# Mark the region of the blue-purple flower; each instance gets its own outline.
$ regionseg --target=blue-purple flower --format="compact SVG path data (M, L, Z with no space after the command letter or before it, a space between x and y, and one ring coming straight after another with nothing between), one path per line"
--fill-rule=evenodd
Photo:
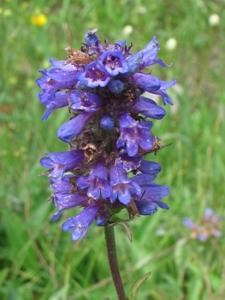
M90 225L92 224L96 217L99 210L100 210L100 205L97 203L93 203L95 204L92 204L86 208L79 214L75 217L70 218L65 222L63 223L62 227L63 231L68 231L72 230L71 237L72 240L74 241L78 239L79 239L83 240L86 235L87 232Z
M177 82L174 80L167 82L163 81L154 76L150 74L137 73L133 75L133 79L134 83L138 85L141 88L150 93L155 94L162 96L162 100L164 105L167 103L171 105L173 104L172 101L169 96L165 91L168 88L174 85Z
M150 131L152 127L152 122L143 120L139 121L135 121L126 111L125 113L123 113L119 116L120 136L116 144L117 148L120 148L125 147L126 151L129 156L134 156L138 153L138 149L139 145L142 149L146 150L150 150L153 146L153 142L154 138L152 134L150 134Z
M94 112L98 110L100 106L102 106L103 105L102 98L97 95L93 93L83 93L76 91L71 91L70 95L69 96L70 104L70 108L75 111L79 111Z
M109 75L99 62L94 62L96 61L92 62L86 66L83 72L82 71L78 73L79 85L81 85L84 90L88 88L94 88L98 86L103 87L105 87L110 80L110 76Z
M129 71L129 67L121 51L117 50L113 50L115 51L106 51L100 56L99 61L100 64L106 71L110 76L114 77L120 73L123 74L128 72Z
M104 161L98 161L90 171L89 175L87 176L80 176L77 180L77 185L79 189L82 189L87 188L87 195L92 198L96 200L100 198L101 196L104 200L110 197L112 193L112 188L109 183L108 180L108 172L107 167Z
M82 150L72 150L70 151L65 152L51 153L47 152L45 153L49 156L41 159L40 162L43 167L51 169L50 173L52 177L57 177L61 178L65 172L75 168L78 164L82 162L84 158L84 151Z
M142 96L140 96L138 101L135 103L134 107L133 107L136 112L140 113L145 116L154 119L158 119L158 120L162 119L165 115L166 113L165 109L164 109L156 104L154 101Z
M66 221L62 227L64 231L71 231L71 240L84 239L91 224L95 221L98 226L106 226L114 223L115 215L122 210L126 209L130 219L138 215L153 215L159 208L168 209L167 205L161 199L169 194L169 187L157 185L154 181L161 170L161 166L156 162L146 160L145 156L149 153L155 153L162 148L161 141L152 132L153 123L147 118L161 120L166 114L166 110L142 94L147 92L161 96L163 104L173 104L166 90L175 84L175 80L166 82L144 71L145 68L156 64L162 67L170 67L164 61L158 58L159 44L155 36L141 51L131 54L132 46L127 47L125 39L110 44L101 42L98 38L95 29L86 32L84 37L85 42L79 51L68 46L64 49L68 52L66 60L50 59L52 67L47 70L40 70L43 76L36 81L42 91L38 96L42 104L47 108L42 120L46 121L52 113L61 108L68 107L70 115L68 119L58 130L58 138L69 145L69 150L57 153L47 152L47 156L41 159L42 166L48 169L49 180L53 193L50 198L57 211L53 216L53 220L58 220L64 210L72 211L76 207L83 209L77 216L73 216Z
M110 170L110 184L112 188L112 192L110 196L110 200L112 204L117 198L122 204L127 204L131 201L132 197L132 195L140 195L141 193L141 189L139 185L132 179L134 178L128 178L126 172L120 165L116 165L116 163L112 163Z
M58 138L67 143L71 142L73 139L79 135L87 124L90 119L92 119L93 115L94 114L89 112L85 112L78 115L78 116L68 121L59 128L58 133Z

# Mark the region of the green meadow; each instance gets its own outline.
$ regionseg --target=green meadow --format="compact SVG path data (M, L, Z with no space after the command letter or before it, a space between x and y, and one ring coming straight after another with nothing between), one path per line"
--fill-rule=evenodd
M0 4L0 70L0 204L0 300L102 300L108 297L112 300L117 300L109 272L105 248L103 229L92 224L84 241L72 243L69 233L62 232L61 225L69 216L75 216L80 210L66 211L58 222L51 221L51 216L56 211L49 198L51 192L46 176L39 176L44 170L38 162L45 152L67 151L69 146L57 139L57 129L69 118L67 109L56 110L45 123L40 120L45 110L36 95L41 92L34 81L42 75L37 70L50 67L49 58L65 59L67 54L64 48L68 45L79 50L85 32L89 29L98 28L98 37L112 43L125 38L128 45L133 44L133 53L142 49L155 35L160 44L159 58L173 65L169 68L162 68L158 65L151 66L150 72L167 82L176 78L177 84L168 91L175 105L165 107L167 113L162 121L153 121L153 133L162 139L164 144L173 143L148 157L162 165L162 170L155 183L170 186L171 194L163 199L170 206L169 210L159 210L155 215L137 218L130 223L133 240L131 244L120 226L115 227L118 256L126 293L130 292L133 282L148 272L152 273L140 289L137 300L225 300L225 242L224 238L225 192L225 66L224 62L225 46L225 0L210 1L202 0L179 1L119 0L91 1L85 0L37 1L4 0ZM191 237L191 231L182 224L185 216L198 224L208 206L222 218L222 238L209 237L205 243ZM47 22L38 25L31 17L44 13ZM168 43L171 38L176 39L177 45ZM220 17L213 23L212 14Z

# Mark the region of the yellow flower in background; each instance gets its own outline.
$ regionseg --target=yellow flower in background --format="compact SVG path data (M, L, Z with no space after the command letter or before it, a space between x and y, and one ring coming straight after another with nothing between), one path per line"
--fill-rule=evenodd
M35 26L40 27L46 24L47 22L47 17L43 14L38 14L40 15L35 15L31 16L31 21Z

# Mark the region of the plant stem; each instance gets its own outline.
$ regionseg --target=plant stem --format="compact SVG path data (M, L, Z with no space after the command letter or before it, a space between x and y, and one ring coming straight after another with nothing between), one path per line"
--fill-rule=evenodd
M115 238L114 231L114 227L112 226L105 226L105 232L106 246L108 258L109 265L111 273L111 274L114 284L117 294L118 300L125 300L127 299L125 293L124 288L121 277L118 265L116 250Z

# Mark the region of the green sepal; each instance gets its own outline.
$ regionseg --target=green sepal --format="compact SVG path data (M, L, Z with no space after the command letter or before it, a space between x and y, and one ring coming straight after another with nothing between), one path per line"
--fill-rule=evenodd
M143 283L147 280L151 273L152 272L148 272L148 273L143 276L142 276L133 284L130 294L127 299L128 300L136 300L137 294L139 290L139 289Z

